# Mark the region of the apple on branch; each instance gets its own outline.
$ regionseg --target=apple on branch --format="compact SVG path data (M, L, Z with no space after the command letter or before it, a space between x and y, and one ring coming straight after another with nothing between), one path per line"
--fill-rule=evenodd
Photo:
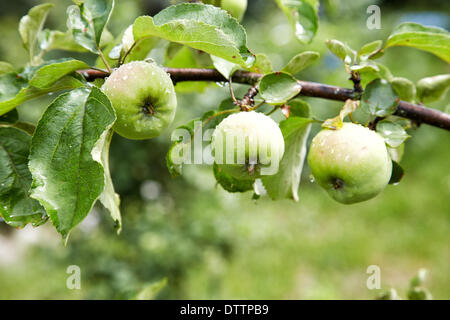
M114 130L123 137L130 139L149 139L157 136L172 123L175 115L177 104L176 96L173 84L168 74L154 63L150 63L142 61L126 63L114 71L106 80L102 88L103 92L108 96L116 112L117 119L114 125Z
M339 202L346 204L356 203L373 198L385 188L391 178L392 163L383 138L377 133L363 126L351 123L344 123L340 129L333 130L326 128L319 132L312 141L308 156L308 162L315 180L321 187L325 189L332 198Z
M222 170L238 180L253 180L263 175L274 175L278 170L279 163L283 155L285 146L283 136L277 123L271 118L259 112L251 111L249 112L241 112L233 114L224 119L216 128L213 134L212 141L212 149L214 153L216 163Z

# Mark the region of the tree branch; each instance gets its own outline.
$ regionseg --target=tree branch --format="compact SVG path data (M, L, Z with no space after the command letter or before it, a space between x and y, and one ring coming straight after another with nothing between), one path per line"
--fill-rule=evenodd
M403 101L400 101L395 115L414 120L420 123L424 123L450 131L450 115L435 109L428 108L421 105L417 105ZM298 80L299 84L303 87L299 95L304 96L322 98L331 100L344 101L348 99L357 99L360 93L350 89L312 82L306 81ZM216 69L176 68L164 68L166 72L170 74L171 78L174 83L185 81L204 81L227 82L227 79L222 76ZM255 86L262 77L262 74L239 70L232 75L232 82ZM89 81L93 81L97 78L104 78L108 76L109 72L92 69L87 69L78 71Z

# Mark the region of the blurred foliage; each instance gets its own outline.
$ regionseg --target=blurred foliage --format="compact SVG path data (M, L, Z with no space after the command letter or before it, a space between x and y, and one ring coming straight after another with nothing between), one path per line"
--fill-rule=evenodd
M109 218L101 207L97 207L82 225L74 230L66 248L50 225L35 229L15 230L0 223L0 298L118 299L135 297L138 291L167 278L167 284L156 297L163 298L218 298L280 299L303 298L325 299L338 298L373 298L380 293L366 289L367 265L380 265L382 287L394 287L405 293L405 284L421 266L431 271L427 287L437 299L450 299L450 276L448 271L450 231L450 175L448 164L450 156L449 132L425 125L410 133L402 165L406 173L399 186L390 186L376 199L347 207L334 202L316 185L309 181L309 169L304 169L299 203L287 201L273 202L267 199L252 201L251 194L228 194L216 185L210 168L199 166L185 166L183 176L171 180L165 165L165 157L170 141L170 129L160 138L147 141L128 141L116 135L112 141L111 168L116 190L122 197L123 231L118 237ZM248 33L249 46L254 53L267 53L277 71L295 55L306 50L319 51L322 57L312 66L300 72L297 78L337 85L351 86L340 61L327 51L325 39L340 39L356 49L373 40L385 39L394 25L407 20L449 28L449 1L378 1L382 14L382 30L368 30L365 26L367 6L375 1L322 1L317 38L308 46L297 42L283 14L272 1L252 0L243 21ZM449 73L449 66L431 54L408 48L392 48L380 60L396 75L414 80L437 74ZM2 33L0 44L0 59L18 66L26 62L27 56L21 45L17 29L19 19L30 7L45 1L18 0L0 2L0 26ZM212 108L228 95L228 89L210 85L202 94L180 94L178 115L172 128ZM109 28L114 35L120 34L139 15L156 13L170 1L119 0ZM54 97L44 97L18 107L20 120L36 122L44 109ZM343 103L308 98L315 116L324 119L337 115ZM70 0L55 0L47 27L65 31L65 9ZM67 290L66 285L68 265L77 265L81 267L82 290ZM93 55L70 53L72 57L96 63ZM444 110L449 100L449 93L446 98L429 106ZM242 97L247 87L234 85L237 95ZM68 56L65 52L50 53L46 58ZM278 111L273 117L282 119ZM316 125L311 136L320 128Z

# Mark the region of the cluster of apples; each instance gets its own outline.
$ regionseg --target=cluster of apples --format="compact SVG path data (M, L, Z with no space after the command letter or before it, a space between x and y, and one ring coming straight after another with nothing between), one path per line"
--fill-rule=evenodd
M368 200L381 192L391 179L392 163L383 138L375 132L363 126L352 123L344 123L342 128L334 130L326 128L319 132L312 141L308 156L308 162L315 180L336 201L347 204ZM168 74L154 62L136 61L125 64L114 70L104 83L102 90L109 98L117 114L117 120L113 129L123 137L130 139L149 139L160 135L173 121L177 106L177 100L173 84ZM218 165L233 178L240 180L254 180L261 177L267 167L278 167L283 155L285 146L283 136L277 123L263 113L242 111L228 116L216 128L213 136L212 151L225 150L225 157L235 158L239 156L244 157L244 161L237 163L222 163ZM247 5L247 0L222 0L222 7L241 20ZM227 137L231 132L233 140L237 135L246 142L243 151L236 148L227 149ZM130 42L131 32L125 32L124 42ZM225 139L217 139L219 135ZM264 148L264 153L258 152Z

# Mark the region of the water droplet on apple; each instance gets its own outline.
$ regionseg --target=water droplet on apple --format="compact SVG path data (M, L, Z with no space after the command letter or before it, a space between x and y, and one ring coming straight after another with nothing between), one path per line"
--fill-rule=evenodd
M315 182L315 179L313 175L311 174L309 177L310 182L313 183Z

